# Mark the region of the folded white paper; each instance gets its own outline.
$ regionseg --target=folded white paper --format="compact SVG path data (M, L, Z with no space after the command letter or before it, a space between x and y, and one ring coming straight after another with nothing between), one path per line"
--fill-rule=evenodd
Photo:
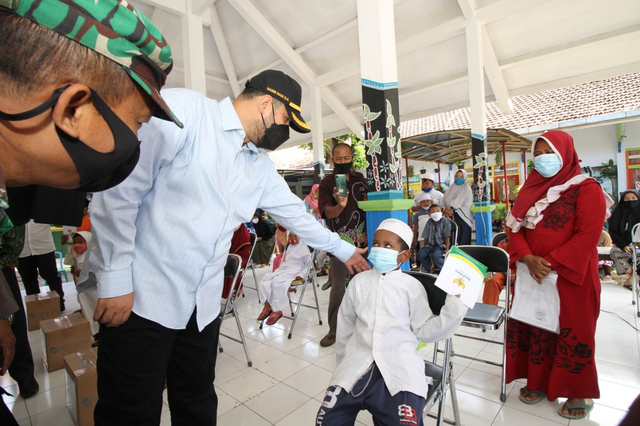
M514 286L515 291L512 305L510 313L510 317L533 326L558 334L560 331L559 323L560 305L560 300L557 288L557 280L558 276L556 272L552 271L542 280L542 284L539 283L531 276L528 268L524 262L518 261L517 266L516 278Z
M448 294L455 295L460 294L460 301L470 309L474 306L479 295L487 269L487 267L455 246L453 246L446 258L443 267L436 280L435 285L440 288Z

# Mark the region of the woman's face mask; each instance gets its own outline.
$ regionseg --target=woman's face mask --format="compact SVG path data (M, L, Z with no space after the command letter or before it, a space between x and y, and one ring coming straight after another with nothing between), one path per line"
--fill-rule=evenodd
M252 221L255 225L256 224L259 222L259 219L257 218L253 218Z
M555 153L551 154L543 154L539 155L534 158L534 164L536 171L546 178L552 177L556 175L560 170L562 166L562 163L559 157Z
M462 177L456 177L455 180L455 184L458 185L463 185L465 183L465 179Z
M640 200L636 199L631 199L633 200L624 200L623 203L624 206L631 209L637 209L640 204Z
M72 246L73 251L78 255L80 255L84 254L87 250L87 243L85 242L77 242L79 243L74 242Z

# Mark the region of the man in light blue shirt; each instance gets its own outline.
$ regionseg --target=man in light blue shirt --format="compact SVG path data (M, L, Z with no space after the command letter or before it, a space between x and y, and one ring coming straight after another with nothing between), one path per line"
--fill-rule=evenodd
M280 71L268 70L248 81L244 92L233 102L228 98L218 103L186 88L163 91L163 97L184 123L183 131L154 119L139 132L142 143L140 163L127 180L111 190L95 194L92 201L93 238L89 265L97 276L99 301L93 318L101 322L99 353L99 400L95 413L96 425L159 425L163 386L166 378L173 424L206 425L216 424L217 399L213 386L219 327L220 298L223 286L223 272L234 228L250 219L259 206L311 246L333 253L356 272L370 268L361 255L367 250L355 248L321 226L306 212L303 202L292 193L263 149L275 149L288 138L289 128L305 133L310 130L300 114L301 89L298 83Z

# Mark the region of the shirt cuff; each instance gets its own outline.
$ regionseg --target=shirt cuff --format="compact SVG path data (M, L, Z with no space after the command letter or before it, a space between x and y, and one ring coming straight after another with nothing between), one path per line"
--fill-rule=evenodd
M133 292L132 273L131 268L126 268L128 269L108 272L103 272L97 275L97 294L98 298L111 298L125 295Z
M338 259L344 263L346 263L354 253L356 249L356 247L352 245L345 241L341 240L338 249L333 253Z

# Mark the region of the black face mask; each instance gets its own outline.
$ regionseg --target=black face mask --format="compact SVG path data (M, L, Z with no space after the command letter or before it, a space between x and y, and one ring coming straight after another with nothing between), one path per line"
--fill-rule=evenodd
M265 127L265 133L258 141L258 146L266 150L275 150L286 141L289 139L289 126L284 124L280 125L275 123L275 112L272 105L272 109L274 120L273 124L267 128L263 115L261 113L262 120Z
M344 163L340 164L336 163L334 165L334 170L336 170L338 175L339 174L348 174L350 171L352 167L352 162L348 162L350 163Z
M86 192L96 192L103 191L117 185L130 175L139 160L140 150L140 142L133 131L123 122L91 88L91 98L94 105L103 117L111 130L114 140L114 148L112 152L104 153L96 151L80 140L72 137L56 126L56 131L63 146L71 158L78 171L81 181L81 186L78 190ZM36 108L19 114L7 114L0 111L0 119L11 121L18 121L28 119L41 114L55 105L60 95L68 86L55 90L53 96Z
M635 209L640 205L640 200L624 200L623 203L625 207L636 210Z

